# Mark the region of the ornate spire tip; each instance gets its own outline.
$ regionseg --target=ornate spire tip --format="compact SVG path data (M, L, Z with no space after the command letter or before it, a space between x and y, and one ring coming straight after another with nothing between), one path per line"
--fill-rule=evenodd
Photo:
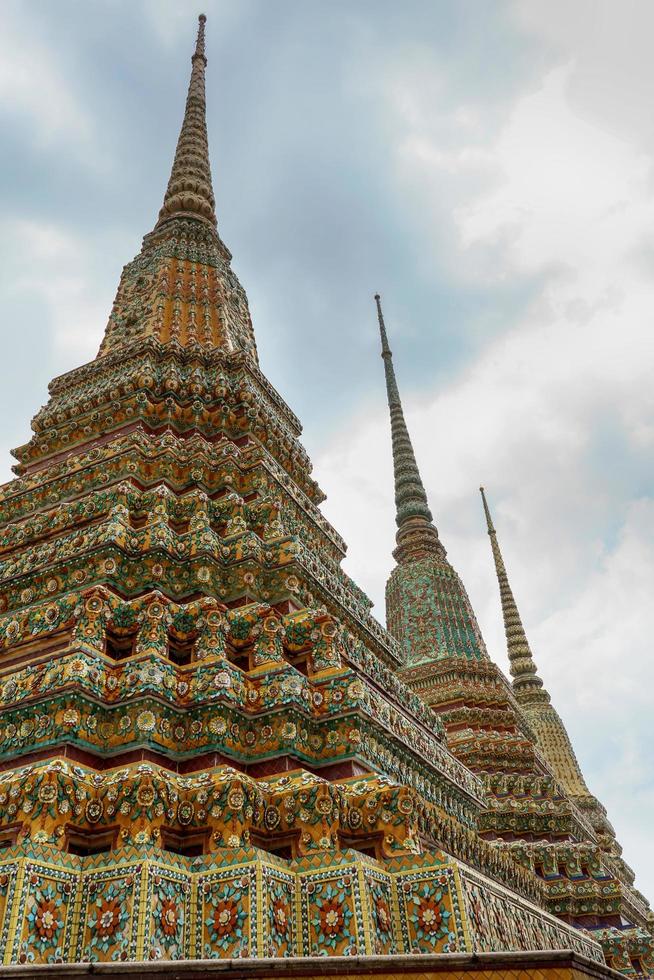
M192 59L192 61L198 57L202 59L206 66L205 45L205 24L207 19L205 14L200 14L198 18L199 25L195 50Z
M205 52L205 14L199 14L196 44L190 60L192 66L183 119L168 186L155 228L157 233L165 223L174 218L201 220L216 231L217 225L208 150L206 119L205 71L207 63Z
M375 293L374 298L376 303L378 320L381 339L382 352L381 356L384 358L388 356L392 356L390 349L386 332L383 314L380 302L381 298L379 293ZM394 379L393 380L393 384L395 384Z
M491 516L489 507L486 499L484 486L480 486L479 488L482 498L484 512L485 514L488 532L490 535L494 535L495 531Z

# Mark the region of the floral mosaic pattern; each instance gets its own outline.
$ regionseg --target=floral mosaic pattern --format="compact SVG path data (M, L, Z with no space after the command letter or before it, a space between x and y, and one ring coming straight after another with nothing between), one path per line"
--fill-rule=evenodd
M188 925L191 885L187 877L182 875L171 877L169 872L158 868L150 869L149 878L148 904L151 909L149 947L149 958L174 960L186 958L189 954L187 930Z
M128 959L171 959L264 956L387 954L397 952L440 952L466 949L466 912L459 907L452 868L424 866L419 873L411 870L413 857L394 859L391 873L374 867L362 856L347 864L335 851L297 861L293 871L271 865L252 849L242 848L233 857L240 867L206 870L206 858L186 859L174 855L172 865L158 862L128 863L123 856L120 877L115 868L93 867L73 872L70 863L80 866L80 859L60 854L61 871L43 868L33 861L26 867L22 893L14 899L19 921L5 913L0 932L14 961L31 962L91 961L112 962ZM571 948L601 962L601 950L590 938L526 905L502 905L502 899L477 882L463 880L468 902L475 898L468 923L476 943L488 942L489 929L493 929L497 948L507 943L545 941L558 948ZM17 881L18 865L0 863L0 897ZM191 900L198 928L193 946L190 941ZM81 900L79 921L70 914L78 887ZM641 937L638 956L648 955ZM363 872L364 891L359 892L359 874ZM485 921L479 918L483 909L491 909ZM611 935L612 950L621 944ZM148 844L141 855L153 854ZM51 860L59 853L50 848Z
M412 952L446 953L459 951L465 949L465 941L461 928L460 916L455 912L456 895L453 889L453 880L449 872L445 871L428 877L410 875L398 883L398 894L406 948Z
M417 947L421 949L426 945L432 946L434 950L442 948L444 952L449 951L450 942L455 940L455 934L449 931L449 920L452 914L444 899L444 892L439 889L435 890L425 883L418 891L413 893L411 898L414 908L408 920L412 923Z
M401 640L409 665L427 660L432 661L452 656L475 660L487 659L487 652L470 602L459 576L449 564L438 557L430 557L397 566L393 571L387 585L387 614L389 631Z
M371 871L367 871L365 876L367 900L370 911L369 916L372 926L371 931L374 953L378 955L388 955L397 952L396 929L393 919L393 898L391 882L388 877L376 876Z
M85 883L85 895L86 921L80 936L82 943L81 958L92 962L126 960L132 958L135 947L134 932L138 915L137 889L140 882L140 873L136 871L122 878L108 877L106 873L100 873Z
M296 915L294 905L295 881L289 877L278 877L267 867L264 871L265 890L264 895L264 905L267 917L267 955L273 957L285 957L297 955L296 946Z
M206 880L202 886L202 903L201 907L203 931L203 940L202 955L206 958L248 956L251 951L251 933L254 935L251 919L251 878L245 873L241 878Z
M306 902L306 912L308 920L308 944L311 955L351 955L357 952L357 937L354 916L354 895L352 874L347 872L337 879L318 876L303 883L303 897Z
M63 963L67 953L66 931L76 892L76 882L74 876L64 874L56 877L40 873L38 868L32 866L27 868L25 887L25 926L23 930L18 959L22 962L49 963Z
M483 885L469 874L462 877L463 894L474 940L475 951L485 952L512 949L572 948L592 959L597 959L598 947L579 931L570 929L551 916L544 916L535 910L516 904L509 895Z

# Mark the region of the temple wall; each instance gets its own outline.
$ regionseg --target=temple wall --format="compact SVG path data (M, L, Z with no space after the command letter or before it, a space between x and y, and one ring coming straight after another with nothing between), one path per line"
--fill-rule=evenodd
M221 857L184 858L149 847L128 848L84 858L35 845L28 856L12 856L18 849L8 848L0 865L0 943L6 964L257 958L422 954L535 949L570 949L602 965L602 949L587 937L466 868L443 862L437 853L379 863L354 851L330 852L288 862L254 848L226 849Z

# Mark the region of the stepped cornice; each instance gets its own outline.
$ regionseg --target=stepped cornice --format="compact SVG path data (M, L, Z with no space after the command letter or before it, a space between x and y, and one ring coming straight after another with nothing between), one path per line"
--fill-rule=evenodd
M112 368L118 378L124 377L126 365L130 375L136 374L140 371L163 372L167 366L183 374L198 367L206 371L218 372L222 369L234 375L241 371L250 376L265 393L274 407L284 418L294 436L299 437L302 432L302 425L297 416L251 358L247 357L242 350L229 351L218 348L209 348L198 343L183 345L174 339L164 345L153 336L127 343L118 350L108 351L101 363L96 359L55 377L49 384L48 389L51 396L59 396L64 400L77 397L77 391L87 386L92 389L101 379L104 383L110 382ZM43 408L36 416L37 420L41 418Z

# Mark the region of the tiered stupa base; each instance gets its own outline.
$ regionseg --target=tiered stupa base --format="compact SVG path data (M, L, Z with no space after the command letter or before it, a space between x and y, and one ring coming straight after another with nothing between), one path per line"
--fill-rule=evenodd
M287 861L254 847L227 848L196 858L179 856L152 846L131 846L82 858L45 845L6 849L0 868L0 903L4 964L106 963L139 960L180 960L324 956L351 956L470 953L531 948L569 949L598 964L604 963L601 949L595 942L475 872L434 852L380 863L353 850L317 852L314 856Z

